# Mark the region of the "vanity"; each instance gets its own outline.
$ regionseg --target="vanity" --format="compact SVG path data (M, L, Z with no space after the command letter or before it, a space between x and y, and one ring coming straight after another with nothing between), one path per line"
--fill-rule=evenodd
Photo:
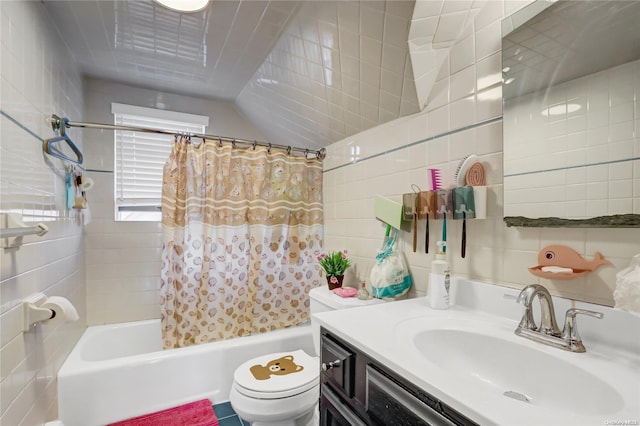
M354 426L377 425L450 425L471 426L477 424L422 389L414 385L378 362L372 357L341 339L322 327L321 334L321 400L320 405L322 426L335 425Z
M319 313L313 316L321 324L321 425L579 425L638 424L640 420L640 322L640 316L607 307L552 297L559 323L567 310L580 309L602 312L604 319L579 316L580 330L586 353L571 352L514 334L523 316L522 305L515 303L520 291L466 280L455 280L453 285L456 302L450 309L438 311L430 308L426 297L346 310Z

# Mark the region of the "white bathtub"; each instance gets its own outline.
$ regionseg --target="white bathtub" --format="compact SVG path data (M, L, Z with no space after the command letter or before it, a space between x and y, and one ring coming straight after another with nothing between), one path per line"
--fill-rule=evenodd
M101 425L160 410L199 399L208 398L215 404L228 401L234 370L244 361L262 354L302 349L310 354L314 354L311 326L305 325L251 336L163 351L161 344L160 320L152 320L111 325L88 327L58 373L58 395L59 417L66 426L84 426Z

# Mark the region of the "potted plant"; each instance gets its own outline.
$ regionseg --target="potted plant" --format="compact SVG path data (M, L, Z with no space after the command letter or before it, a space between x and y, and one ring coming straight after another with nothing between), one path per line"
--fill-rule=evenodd
M318 258L319 263L325 272L329 288L331 290L342 286L345 270L351 266L351 262L347 257L347 250L343 250L342 252L338 251L321 254Z

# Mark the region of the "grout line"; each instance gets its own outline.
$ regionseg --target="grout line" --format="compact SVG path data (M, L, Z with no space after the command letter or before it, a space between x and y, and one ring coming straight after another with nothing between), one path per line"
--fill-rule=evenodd
M35 138L44 143L44 139L28 128L21 123L3 110L0 110L0 114L5 117L9 120L28 133Z
M109 170L93 169L85 169L86 172L104 173L114 173L114 171L113 170Z
M342 164L323 171L325 173L332 171L351 165L392 153L401 150L412 147L417 145L461 132L485 125L503 120L501 116L486 120L452 130L447 131L437 135L432 136L416 141L407 144L363 158L355 161Z
M525 172L515 173L504 175L504 178L528 175L549 172L567 170L584 167L588 167L602 165L613 164L625 162L630 161L640 160L640 157L632 157L630 158L617 160L613 160L594 163L579 165L562 167L547 169L538 170Z

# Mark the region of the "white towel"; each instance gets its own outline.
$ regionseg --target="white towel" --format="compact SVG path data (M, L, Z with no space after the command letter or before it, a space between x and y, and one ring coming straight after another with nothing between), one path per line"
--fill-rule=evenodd
M540 269L545 272L558 273L562 273L569 274L573 273L573 269L572 268L556 266L545 266Z

